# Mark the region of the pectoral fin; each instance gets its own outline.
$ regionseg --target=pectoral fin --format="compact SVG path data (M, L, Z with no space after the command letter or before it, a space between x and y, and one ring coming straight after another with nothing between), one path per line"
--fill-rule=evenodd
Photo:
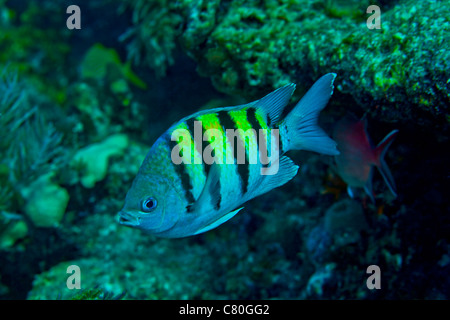
M189 205L189 212L200 212L209 208L212 208L217 211L220 207L221 199L221 191L220 178L221 174L219 164L213 163L210 169L203 189L199 197L195 203Z

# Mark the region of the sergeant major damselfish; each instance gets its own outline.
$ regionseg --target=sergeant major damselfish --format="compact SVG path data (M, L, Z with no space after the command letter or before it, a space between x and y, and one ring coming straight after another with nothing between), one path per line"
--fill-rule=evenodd
M296 175L299 167L284 154L290 150L306 150L328 155L339 155L335 142L318 126L319 113L326 105L333 92L333 84L336 74L330 73L320 77L286 117L282 111L288 103L295 89L295 84L288 84L276 90L259 100L243 105L201 111L182 119L171 126L152 146L142 164L126 197L124 206L119 213L119 224L140 229L160 237L177 238L196 235L213 229L230 219L243 209L242 204L286 183ZM214 152L210 152L215 160L227 160L210 162L204 161L204 152L215 143ZM245 150L245 161L239 161L239 147ZM222 139L216 139L208 132L212 130L222 135ZM270 153L270 164L263 161L262 155ZM227 132L231 130L237 133L232 140ZM174 154L188 161L174 161ZM223 146L217 146L218 140L223 141ZM193 136L201 134L200 141ZM192 151L184 153L177 150Z

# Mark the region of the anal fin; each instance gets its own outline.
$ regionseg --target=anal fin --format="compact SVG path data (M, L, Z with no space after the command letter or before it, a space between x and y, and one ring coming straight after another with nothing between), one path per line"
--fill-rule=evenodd
M196 235L211 230L215 228L224 223L236 215L243 207L233 211L226 214L220 218L216 220L210 224L200 229L196 232L193 234Z

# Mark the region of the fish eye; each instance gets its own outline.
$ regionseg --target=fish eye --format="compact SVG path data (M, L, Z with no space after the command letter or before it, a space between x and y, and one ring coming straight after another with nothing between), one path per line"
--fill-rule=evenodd
M141 201L141 211L149 213L147 212L149 212L153 211L157 206L157 200L153 197L149 197Z

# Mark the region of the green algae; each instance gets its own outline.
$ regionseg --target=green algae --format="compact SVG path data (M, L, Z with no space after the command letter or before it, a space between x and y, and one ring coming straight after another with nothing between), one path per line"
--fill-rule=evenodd
M131 70L131 62L129 61L124 64L121 60L116 50L111 48L107 48L98 42L92 46L86 53L81 65L81 77L86 79L90 78L97 79L102 79L107 77L109 73L117 73L122 77L131 83L142 89L146 89L147 85Z
M35 227L58 227L64 216L70 196L67 190L52 181L52 177L55 173L43 175L36 180L32 182L29 186L25 187L21 190L22 197L27 200L23 210Z
M253 97L277 88L289 82L297 83L301 94L318 77L328 72L337 72L337 89L343 93L348 93L362 110L381 120L391 122L405 122L415 119L421 126L433 122L440 127L446 126L450 93L448 68L449 52L443 48L449 42L450 26L450 5L444 2L403 0L390 5L356 1L341 2L329 1L218 1L178 1L176 5L168 3L142 2L134 6L134 13L141 18L134 21L134 44L129 47L131 56L137 51L138 45L150 53L150 48L146 49L147 42L164 47L167 41L179 42L185 52L197 61L200 74L211 78L217 89L228 93ZM141 38L139 32L147 34L153 27L144 22L164 14L175 19L160 21L169 37L163 39L159 37ZM381 29L367 29L366 22L368 16L366 9L371 4L379 4L381 11ZM175 45L165 52L167 62L172 61ZM157 58L151 65L163 58Z
M46 9L52 12L43 11L38 1L30 1L23 11L17 12L11 9L6 6L2 6L2 18L0 24L0 65L7 65L17 72L20 76L26 75L29 81L39 93L43 93L55 103L62 103L66 101L65 88L66 84L63 78L59 77L58 73L63 71L63 69L57 69L59 72L55 72L55 65L58 68L66 63L66 57L70 52L71 48L68 43L69 35L66 28L62 28L64 16L61 15L59 9L55 6L47 6ZM44 23L46 27L42 28L35 27L40 23Z
M180 14L174 14L173 10L179 5L175 2L167 0L161 1L159 0L138 0L129 3L134 8L133 21L136 26L131 28L121 36L121 41L127 42L129 60L133 60L138 65L142 63L150 66L160 76L164 75L168 66L172 65L174 61L173 52L176 46L176 38L179 33L179 27L182 20Z
M28 233L28 227L22 216L17 214L13 214L2 211L0 214L0 250L4 250L14 246L17 241L22 239L26 237Z
M123 155L124 151L128 145L128 136L121 134L117 134L109 137L102 142L93 144L79 150L75 154L72 162L75 166L79 166L79 162L83 165L80 179L80 183L86 188L93 188L97 182L103 180L106 176L108 169L108 162L110 157Z
M95 288L91 289L81 290L81 292L75 294L69 299L74 300L121 300L126 297L126 293L125 292L117 295L116 296L112 293L98 288Z

